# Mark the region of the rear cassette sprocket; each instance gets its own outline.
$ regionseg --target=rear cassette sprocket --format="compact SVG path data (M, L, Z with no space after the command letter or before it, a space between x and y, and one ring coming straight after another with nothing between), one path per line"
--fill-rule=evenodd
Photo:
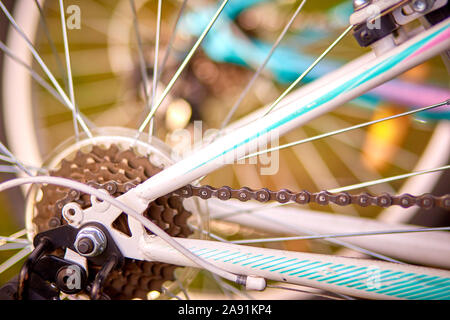
M78 151L72 159L64 159L61 163L59 168L50 172L52 176L67 178L91 185L97 188L102 188L109 192L112 196L117 197L126 192L129 188L141 183L163 169L152 164L148 157L137 155L132 149L122 150L116 145L112 145L106 149L94 145L90 152ZM131 299L135 298L146 299L151 291L161 291L162 284L168 280L173 281L176 266L158 262L150 262L127 259L122 269L113 271L107 279L103 292L113 299ZM33 222L39 233L59 226L66 223L61 214L64 204L68 202L77 202L83 209L91 206L90 196L70 189L52 185L46 185L41 188L42 194L41 200L37 202ZM181 237L187 237L193 233L186 222L192 214L183 207L183 198L174 194L170 194L159 198L149 204L143 215L172 236ZM127 216L123 213L113 224L114 228L129 235ZM89 274L93 276L98 270L98 266L89 266Z

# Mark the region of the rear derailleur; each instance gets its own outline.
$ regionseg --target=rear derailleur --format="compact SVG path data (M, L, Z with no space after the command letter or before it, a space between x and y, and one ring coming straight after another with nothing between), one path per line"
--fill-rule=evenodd
M124 261L123 256L106 229L100 223L89 223L77 229L70 225L66 225L37 234L33 241L34 249L23 265L18 276L0 289L0 300L59 300L62 293L69 295L84 294L95 300L109 298L102 290L104 283L111 271L122 266ZM66 252L61 259L59 252Z

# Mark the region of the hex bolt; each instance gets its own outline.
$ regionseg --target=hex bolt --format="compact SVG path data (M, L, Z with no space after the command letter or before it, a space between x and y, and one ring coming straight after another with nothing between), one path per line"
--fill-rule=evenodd
M89 254L93 252L94 250L95 245L92 239L85 237L83 238L81 238L77 245L77 250L82 254Z
M88 257L94 257L100 255L106 248L107 243L107 239L104 233L99 229L95 227L90 226L84 228L78 233L74 244L75 248L80 255Z
M357 11L365 7L371 3L371 0L354 0L353 3L354 12L355 11Z
M411 5L412 5L413 10L420 13L423 12L424 12L433 6L434 2L434 0L433 1L427 0L413 0Z

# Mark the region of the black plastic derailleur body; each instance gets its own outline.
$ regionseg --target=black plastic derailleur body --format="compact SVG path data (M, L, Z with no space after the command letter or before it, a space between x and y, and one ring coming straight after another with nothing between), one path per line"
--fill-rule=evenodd
M391 15L384 15L379 18L376 26L372 24L368 23L364 23L357 25L354 29L354 36L358 43L362 47L366 47L383 38L395 31L398 27L395 22Z
M111 271L122 266L124 261L124 257L103 225L95 223L89 223L77 229L69 225L65 225L60 227L37 234L33 240L34 248L23 265L18 276L0 289L0 300L50 300L59 299L60 293L73 294L82 292L89 294L92 299L107 299L108 297L101 292L104 282ZM83 265L58 257L52 253L59 249L70 249L76 252L75 243L78 233L86 227L94 227L102 231L106 238L106 245L103 251L95 256L86 258L90 266L102 266L95 276L89 276Z

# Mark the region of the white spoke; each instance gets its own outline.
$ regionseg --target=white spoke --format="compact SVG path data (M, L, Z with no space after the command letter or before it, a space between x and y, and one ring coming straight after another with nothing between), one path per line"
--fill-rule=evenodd
M224 281L216 275L212 273L208 273L213 279L221 289L231 300L234 297L230 294L233 294L237 296L245 297L247 299L251 300L255 300L253 297L246 292L242 290L240 290L230 285Z
M324 133L323 128L327 128L330 130L340 130L336 128L347 127L351 125L347 122L335 116L326 115L321 117L320 116L321 124L319 121L311 123L307 126L313 129L319 133ZM366 137L366 132L360 128L361 129L356 129L352 132L351 136L347 135L335 135L331 137L350 147L357 150L361 151L361 146L364 141ZM412 152L402 148L397 149L398 157L395 157L389 161L390 164L395 166L401 169L407 171L411 168L406 168L404 164L409 164L416 163L418 159L418 156ZM328 143L334 143L333 141Z
M215 240L222 242L229 243L229 241L215 234L205 230L201 230L202 233L209 236L210 237ZM190 228L191 228L198 231L199 229L198 227L191 225L190 224Z
M0 7L4 13L7 17L13 27L25 41L29 49L38 63L45 73L64 101L66 105L70 106L70 109L74 111L75 107L65 93L38 53L31 42L21 28L17 24L12 16L4 5L2 1L0 1ZM85 122L82 118L78 116L77 120L89 138L92 138L92 134L87 126Z
M336 193L348 191L357 189L364 188L378 184L390 182L408 178L424 174L442 171L450 169L450 165L447 165L436 168L425 170L409 173L401 175L394 176L382 179L375 180L362 183L343 187L329 190L327 190L331 193Z
M229 0L224 0L209 23L192 48L168 84L161 96L154 105L154 106L142 124L139 128L137 138L138 138L153 117L156 112L161 105L164 100L187 65L198 48L219 16L222 11Z
M53 96L58 101L69 109L72 109L71 105L67 103L57 91L45 80L41 76L22 60L13 52L0 40L0 49L14 61L26 69L30 74L33 79ZM91 123L89 123L85 116L79 112L78 114L78 118L82 119L92 127L94 125Z
M51 36L50 32L44 12L42 7L38 0L34 0L35 3L40 15L42 24L47 40L49 44L54 57L61 74L62 78L65 79L66 77L66 73L63 66L62 62L60 58L54 42ZM66 82L66 87L68 87L67 80Z
M217 135L220 135L220 133L225 127L229 122L237 109L238 108L249 91L260 74L268 63L274 52L298 15L306 2L306 0L303 0L298 7L291 18L286 25L276 40L263 62L256 71L235 103L222 123L220 130Z
M147 109L150 110L151 106L149 90L149 81L147 73L147 66L144 55L143 48L142 39L139 26L135 4L134 0L129 0L132 11L133 19L133 23L138 49L138 54L140 66L141 77L143 82L144 92L145 101Z
M338 186L339 184L333 173L331 171L329 166L326 162L322 157L319 151L313 143L309 144L305 144L300 148L293 148L292 151L295 155L297 159L303 166L305 170L312 180L314 182L315 186L322 190L329 188L331 186ZM305 137L306 133L301 129L299 129L295 132L301 137Z
M427 110L439 107L446 105L450 105L450 100L448 100L437 104L414 110L402 113L392 116L379 119L349 127L326 133L298 141L297 141L279 146L250 154L240 158L239 160L243 160L249 158L262 154L279 150L287 148L309 142L321 139L342 133L369 126L378 123L409 115L421 112Z
M0 251L4 251L13 250L22 249L30 245L28 244L30 243L6 243L2 245L0 245Z
M234 211L227 212L227 213L216 214L211 218L218 220L229 218L238 215L245 214L249 214L256 211L262 210L279 207L280 206L286 205L289 203L280 203L276 202L278 203L274 203L257 206L249 209L238 210Z
M79 138L79 132L77 119L78 117L78 108L75 101L73 82L72 74L69 48L67 31L66 24L64 7L63 0L59 0L60 9L60 13L62 30L64 46L66 65L67 79L70 98L71 103L73 107L72 111L73 113L73 123L75 134L77 141Z
M290 92L291 92L294 87L303 80L316 65L321 61L353 28L353 25L350 25L324 52L296 79L277 99L276 101L272 103L262 117L263 117L270 113L283 99Z
M30 74L34 80L40 84L43 87L60 102L65 105L67 106L65 102L54 88L49 84L36 72L32 69L32 67L28 65L9 49L4 43L0 41L0 48L3 52L20 65L27 69Z
M187 290L186 289L176 275L174 275L175 279L175 280L177 284L180 288L180 289L183 293L186 299L187 300L191 300Z
M1 264L0 267L0 274L7 270L8 269L13 266L18 262L28 255L32 250L32 246L31 245L26 247L14 255L6 261Z
M162 4L162 0L158 0L157 19L156 35L154 59L153 77L152 84L152 88L151 105L153 110L154 106L154 102L156 98L157 91L158 77L158 71L159 53L160 39L161 17ZM150 123L149 132L149 139L151 139L153 135L154 129L154 123L153 118Z
M348 243L339 239L328 238L330 239L323 239L323 240L364 254L383 260L395 263L403 263L397 260L370 250L366 249L356 245ZM264 210L268 208L283 206L289 203L280 204L282 203L274 203L276 204L263 205L253 208L245 210L233 211L228 213L218 214L211 217L213 219L219 220L242 214L250 214L253 212L260 210ZM272 219L266 216L259 216L258 214L257 218L276 224L280 225L285 225L286 229L290 229L294 234L306 234L312 236L320 236L321 234L310 230L305 228L300 228L297 226L288 225L277 219Z
M161 287L162 290L164 294L165 294L171 297L172 298L179 300L183 300L182 298L170 292L167 288L163 287Z
M32 166L22 163L23 166L29 170L33 170L37 172L44 173L48 173L48 170L44 168L40 167L36 167ZM0 160L3 161L13 164L17 163L16 162L15 160L11 158L0 154ZM5 166L6 170L7 169L6 167L8 166Z
M165 52L164 56L162 60L161 65L157 79L158 82L162 74L166 64L175 39L176 31L177 33L178 24L181 18L187 3L187 0L183 0L183 2L177 16L170 38L168 42L167 48Z
M9 238L14 239L20 238L21 237L27 234L27 230L26 229L22 229L11 235L10 236ZM29 240L25 240L23 241L27 241Z
M311 291L298 289L297 288L281 286L277 285L267 285L268 288L279 289L283 290L292 291L309 294L315 296L323 297L326 298L334 300L342 300L342 299L336 296L329 294L318 292ZM344 295L339 294L340 297L341 295L344 299L349 300L356 300L352 298Z
M336 141L332 141L329 139L325 139L324 142L338 155L342 162L345 166L353 175L359 181L365 181L379 179L383 177L375 171L368 171L363 165L360 160L360 151L354 149L350 146L340 141L342 140L336 139L339 143L337 145ZM378 193L387 192L392 194L396 192L389 184L384 186L375 186L370 188L371 192Z
M19 173L20 171L20 169L15 166L7 165L0 165L0 172L5 173Z
M12 160L12 162L16 164L21 170L30 176L32 176L33 175L31 171L26 168L14 155L10 152L2 142L0 142L0 153L2 153Z
M342 233L321 235L307 236L280 237L274 238L251 239L231 241L231 243L238 244L249 244L271 242L289 241L296 240L310 240L325 239L346 237L368 236L406 233L430 232L439 231L449 231L450 227L438 227L434 228L424 228L393 230L374 231L362 232L358 232Z
M26 230L24 229L8 237L2 236L0 236L0 246L1 246L8 242L14 243L29 244L30 244L30 241L26 239L21 239L19 238L26 234Z

